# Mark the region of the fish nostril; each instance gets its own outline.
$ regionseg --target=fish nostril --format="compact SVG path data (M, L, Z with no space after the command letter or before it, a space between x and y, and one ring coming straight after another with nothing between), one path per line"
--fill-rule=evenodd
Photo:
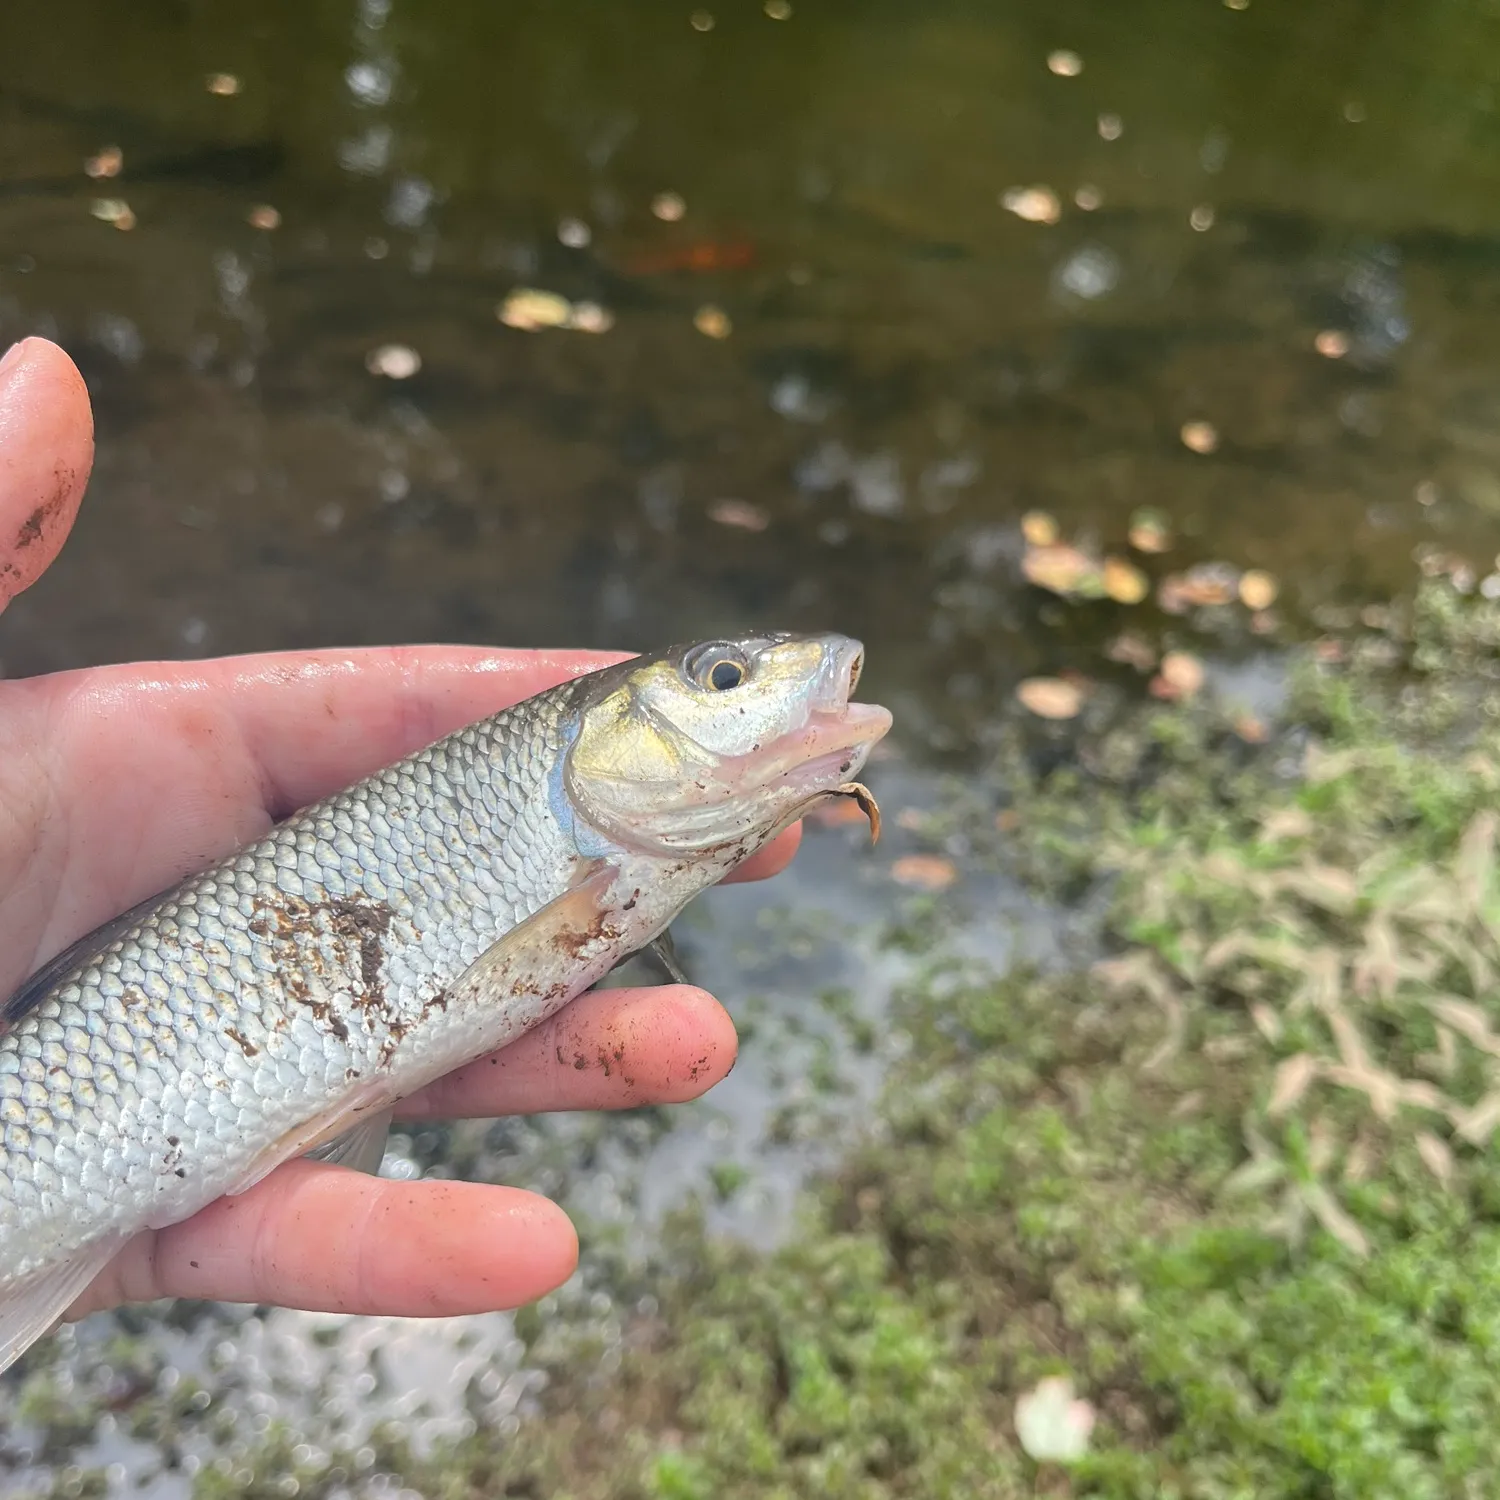
M858 684L862 671L864 659L862 650L855 655L851 664L849 673L848 692L852 696Z

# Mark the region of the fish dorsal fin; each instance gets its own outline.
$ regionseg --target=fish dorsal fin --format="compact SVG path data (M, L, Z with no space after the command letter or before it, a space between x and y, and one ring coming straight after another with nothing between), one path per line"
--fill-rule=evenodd
M140 923L171 893L170 888L149 897L76 940L27 979L0 1007L0 1032L23 1018L35 1008L61 979L85 960L100 952Z

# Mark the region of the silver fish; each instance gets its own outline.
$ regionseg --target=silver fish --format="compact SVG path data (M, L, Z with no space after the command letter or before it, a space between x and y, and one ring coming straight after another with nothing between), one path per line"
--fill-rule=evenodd
M84 938L27 982L0 1011L0 1370L41 1337L133 1234L183 1221L221 1195L240 1193L300 1153L377 1170L392 1106L439 1076L519 1037L658 937L681 909L825 796L869 794L849 781L892 722L886 709L850 702L864 651L847 637L769 635L679 648L578 678L473 725L297 814L252 845Z

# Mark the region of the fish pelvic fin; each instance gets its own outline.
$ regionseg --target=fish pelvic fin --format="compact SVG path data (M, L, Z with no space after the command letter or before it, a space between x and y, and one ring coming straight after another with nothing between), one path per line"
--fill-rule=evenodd
M680 984L691 984L669 928L661 933L647 945L645 951L649 953L672 982Z
M393 1109L387 1109L305 1153L308 1158L326 1164L340 1166L378 1177L393 1115Z

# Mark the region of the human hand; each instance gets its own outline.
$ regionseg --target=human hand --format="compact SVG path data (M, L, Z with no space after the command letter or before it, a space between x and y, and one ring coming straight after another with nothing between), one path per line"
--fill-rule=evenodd
M456 728L618 656L450 647L399 647L102 667L0 683L0 999L64 946L117 913L263 834L276 821ZM303 1159L286 1164L241 1196L221 1199L182 1224L136 1236L69 1310L72 1317L126 1301L189 1297L359 1313L446 1315L516 1306L545 1294L573 1273L576 1233L559 1207L519 1188L438 1181L394 1182ZM511 1046L442 1078L399 1106L397 1120L634 1107L696 1098L729 1072L737 1050L733 1022L713 998L692 986L593 991ZM52 343L31 338L0 361L0 611L53 561L75 518L92 462L92 421L86 389L72 361ZM792 829L734 877L764 878L789 862L799 837ZM575 1057L614 1057L624 1047L630 1068L574 1068Z

